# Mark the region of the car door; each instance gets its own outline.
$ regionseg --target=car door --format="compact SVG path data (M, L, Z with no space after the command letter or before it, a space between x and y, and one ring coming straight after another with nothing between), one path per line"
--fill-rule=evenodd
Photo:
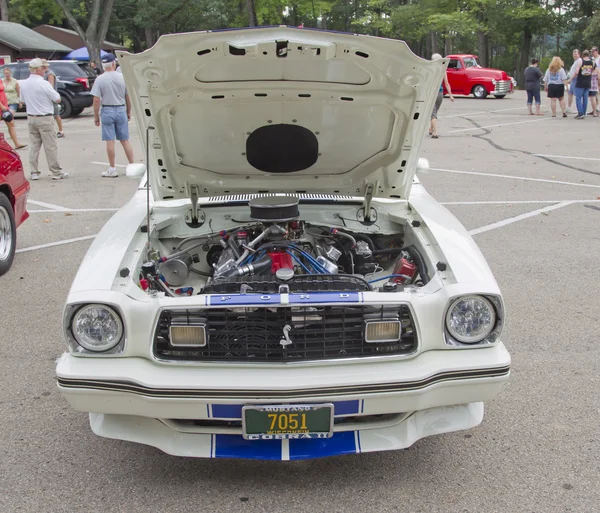
M470 94L466 89L468 86L467 81L467 77L465 69L460 59L456 58L450 58L447 70L448 79L453 93L458 94Z

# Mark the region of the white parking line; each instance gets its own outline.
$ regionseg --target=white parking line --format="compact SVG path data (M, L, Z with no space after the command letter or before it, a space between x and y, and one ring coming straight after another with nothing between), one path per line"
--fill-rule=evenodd
M71 243L87 240L93 239L98 235L96 234L92 235L75 238L60 241L29 247L16 250L16 253L22 253L42 249L58 246Z
M111 165L107 162L99 162L93 161L95 162L90 162L91 164L107 166ZM115 167L125 168L128 166L124 165L115 165Z
M477 111L475 112L458 114L446 116L440 116L440 119L445 119L458 117L471 116L486 114L492 113L503 112L518 110L522 110L528 107L525 106L520 107L505 109L499 109L488 111Z
M454 170L439 168L429 168L430 171L446 172L449 173L464 174L480 176L510 179L538 182L557 184L574 186L592 188L600 188L600 185L587 184L570 182L547 179L534 178L518 176L479 172Z
M600 158L583 157L569 156L554 155L544 154L532 154L532 156L536 156L543 157L558 159L568 159L581 160L600 161Z
M69 213L76 212L74 213L99 212L114 212L120 209L117 208L92 208L88 209L76 209L54 210L45 209L33 210L28 209L28 213L32 214L33 213L58 213L56 212L65 213Z
M48 209L56 210L61 211L70 210L66 207L60 206L44 202L28 199L28 203L34 204L38 206L44 207Z
M545 121L553 118L542 118L540 119L535 119L523 121L499 124L476 127L469 128L449 131L448 133L455 133L471 131L480 130L491 128L494 128L514 125L531 123L536 122Z
M538 215L547 212L565 207L570 205L574 202L569 201L565 201L560 203L541 208L533 211L516 216L475 229L469 231L469 235L476 235L506 226Z
M441 202L442 205L511 205L524 204L522 205L531 204L554 204L568 201L572 203L596 203L600 202L600 199L580 199L578 200L527 200L505 201L469 201L447 202Z

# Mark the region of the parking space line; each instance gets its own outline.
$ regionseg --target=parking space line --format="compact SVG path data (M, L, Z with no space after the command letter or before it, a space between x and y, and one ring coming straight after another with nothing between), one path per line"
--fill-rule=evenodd
M581 160L600 161L600 158L583 157L571 156L552 155L544 154L530 154L533 156L544 157L558 159L568 159Z
M74 213L99 212L114 212L120 209L118 208L91 208L89 209L76 209L54 210L47 209L31 210L28 209L28 213L32 214L33 213L58 213L56 212L65 213L69 213L76 212Z
M485 114L511 111L518 110L522 110L526 108L526 106L522 106L524 107L520 107L505 109L499 109L488 111L474 111L476 112L458 114L446 116L440 116L440 119L457 118L455 117L471 116Z
M596 199L580 199L578 200L522 200L510 201L506 200L498 201L468 201L446 202L441 202L442 205L503 205L524 204L522 205L531 204L554 204L568 201L572 203L599 203L600 200Z
M48 203L30 199L27 200L27 201L38 206L45 207L49 209L60 211L70 210L66 207L60 206Z
M93 161L95 162L90 162L91 164L107 166L111 165L107 162L99 162ZM128 166L124 165L115 165L115 167L125 168Z
M539 182L574 186L592 188L600 188L600 185L587 184L546 179L534 178L518 176L478 172L470 171L454 170L439 168L429 168L430 171L446 172L447 173L464 174L488 177L511 179L527 181Z
M534 119L530 120L514 122L506 123L476 127L454 130L449 131L448 133L455 133L471 131L482 130L490 128L494 128L514 125L545 121L553 118L550 117L548 118Z
M93 239L98 235L97 234L86 236L70 239L49 243L29 247L16 250L16 253L21 253L58 246L71 243Z
M526 213L500 221L475 229L469 231L469 235L476 235L506 226L538 215L544 213L559 209L570 205L574 202L570 201L565 201L563 202L545 207Z

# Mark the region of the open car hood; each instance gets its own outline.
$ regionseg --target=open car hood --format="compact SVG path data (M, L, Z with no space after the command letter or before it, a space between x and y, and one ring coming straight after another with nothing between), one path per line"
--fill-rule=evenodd
M144 146L149 140L149 176L154 197L161 200L249 192L318 192L363 196L367 190L380 197L407 198L417 165L419 148L426 130L447 62L445 58L434 62L419 58L401 41L307 29L277 27L211 32L200 32L162 36L154 47L140 54L118 53Z

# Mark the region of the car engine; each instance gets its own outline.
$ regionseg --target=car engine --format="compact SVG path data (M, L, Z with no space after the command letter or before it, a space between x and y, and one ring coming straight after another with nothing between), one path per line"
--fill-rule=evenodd
M140 275L140 286L145 290L155 290L171 296L205 293L260 293L326 291L364 291L377 289L393 292L407 285L421 285L427 282L427 269L416 246L404 246L401 235L366 234L307 222L300 218L298 197L267 196L250 199L250 222L227 231L187 238L179 242L172 253L167 256L158 255L142 264ZM203 286L188 286L193 275L202 280ZM369 275L385 275L373 280L368 279ZM203 264L204 272L195 268L195 264Z

